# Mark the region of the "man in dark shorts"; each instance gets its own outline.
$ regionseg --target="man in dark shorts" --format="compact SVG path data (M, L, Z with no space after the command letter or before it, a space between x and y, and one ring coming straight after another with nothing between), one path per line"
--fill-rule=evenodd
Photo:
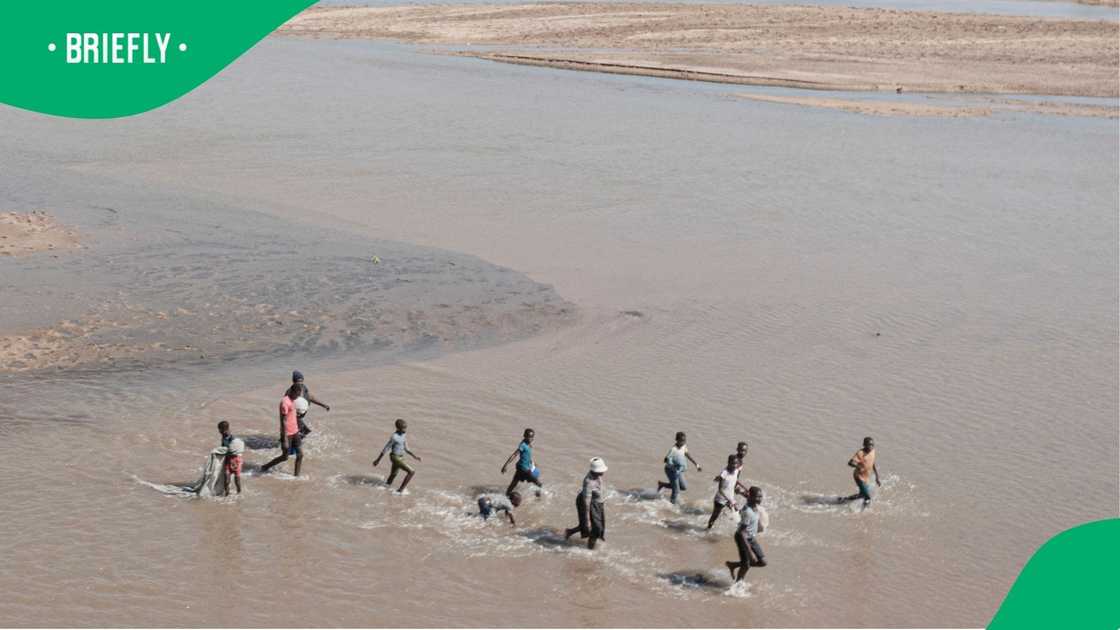
M762 490L756 486L752 486L748 489L747 500L740 512L741 520L734 536L740 561L725 563L731 574L732 579L737 582L742 581L751 566L763 567L767 565L764 553L756 538L762 530L761 513Z
M322 402L311 395L308 387L304 382L304 377L301 371L297 370L292 372L292 384L300 387L300 392L296 397L302 397L310 404L314 404L322 408L327 411L330 411L330 406ZM311 432L311 428L306 423L302 414L297 414L297 422L301 437L305 436Z
M533 459L531 446L535 436L535 431L530 428L526 428L523 433L523 439L517 448L507 459L500 471L505 474L510 463L516 458L518 459L514 475L506 491L507 496L511 494L519 483L524 482L535 484L538 488L537 493L539 497L542 485L539 479L539 471L536 467Z
M301 390L299 386L293 383L281 401L279 409L281 454L263 466L260 472L267 473L273 467L288 460L290 454L294 454L296 458L294 473L297 478L300 474L303 457L302 448L302 437L299 431L294 403L294 399L299 397Z

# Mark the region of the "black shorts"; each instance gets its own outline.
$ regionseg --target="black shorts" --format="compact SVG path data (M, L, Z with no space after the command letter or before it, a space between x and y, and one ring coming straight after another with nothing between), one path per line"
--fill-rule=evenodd
M524 482L529 483L538 483L537 478L532 475L531 471L521 469L516 467L513 479L513 483L520 483Z
M298 433L287 436L288 446L288 455L296 455L301 454L302 436Z
M764 561L765 557L761 547L755 538L746 536L746 530L742 529L738 529L734 537L738 551L740 563L745 566L757 565Z

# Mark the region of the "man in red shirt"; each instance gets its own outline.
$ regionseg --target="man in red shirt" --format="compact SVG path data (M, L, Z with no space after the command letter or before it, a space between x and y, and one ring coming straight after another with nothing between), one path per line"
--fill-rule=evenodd
M267 473L273 467L288 460L290 454L294 454L296 458L294 472L295 476L299 477L303 458L302 447L302 437L300 433L295 409L294 400L299 397L302 392L300 385L293 384L287 391L279 404L280 440L281 454L266 464L261 469L262 473Z

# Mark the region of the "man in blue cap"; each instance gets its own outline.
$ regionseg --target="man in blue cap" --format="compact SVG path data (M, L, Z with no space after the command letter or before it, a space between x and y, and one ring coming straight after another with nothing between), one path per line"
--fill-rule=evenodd
M299 387L301 391L301 396L309 403L317 405L327 411L331 410L329 405L317 399L311 395L308 388L304 383L304 375L298 370L292 371L292 384ZM305 436L311 432L310 427L305 423L304 419L301 415L298 419L299 431L301 436Z

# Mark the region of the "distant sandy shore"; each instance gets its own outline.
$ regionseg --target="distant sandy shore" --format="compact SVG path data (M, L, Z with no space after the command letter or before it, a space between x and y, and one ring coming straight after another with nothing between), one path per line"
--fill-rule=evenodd
M46 251L59 251L79 247L78 235L75 231L61 225L45 212L38 211L33 213L0 212L0 256L20 256Z
M460 53L506 62L604 72L646 75L731 83L825 89L985 93L1010 93L1120 97L1120 22L835 7L576 3L570 4L313 8L301 13L280 29L281 34L320 37L388 39L410 42L453 45L486 45L486 50L464 50Z
M1065 116L1075 116L1105 118L1120 118L1120 107L1069 103L1034 102L1020 99L984 99L983 104L958 106L904 101L897 102L813 97L809 96L785 96L754 94L739 94L741 98L757 101L839 110L869 115L886 116L947 117L970 117L991 115L995 111L1020 111Z

